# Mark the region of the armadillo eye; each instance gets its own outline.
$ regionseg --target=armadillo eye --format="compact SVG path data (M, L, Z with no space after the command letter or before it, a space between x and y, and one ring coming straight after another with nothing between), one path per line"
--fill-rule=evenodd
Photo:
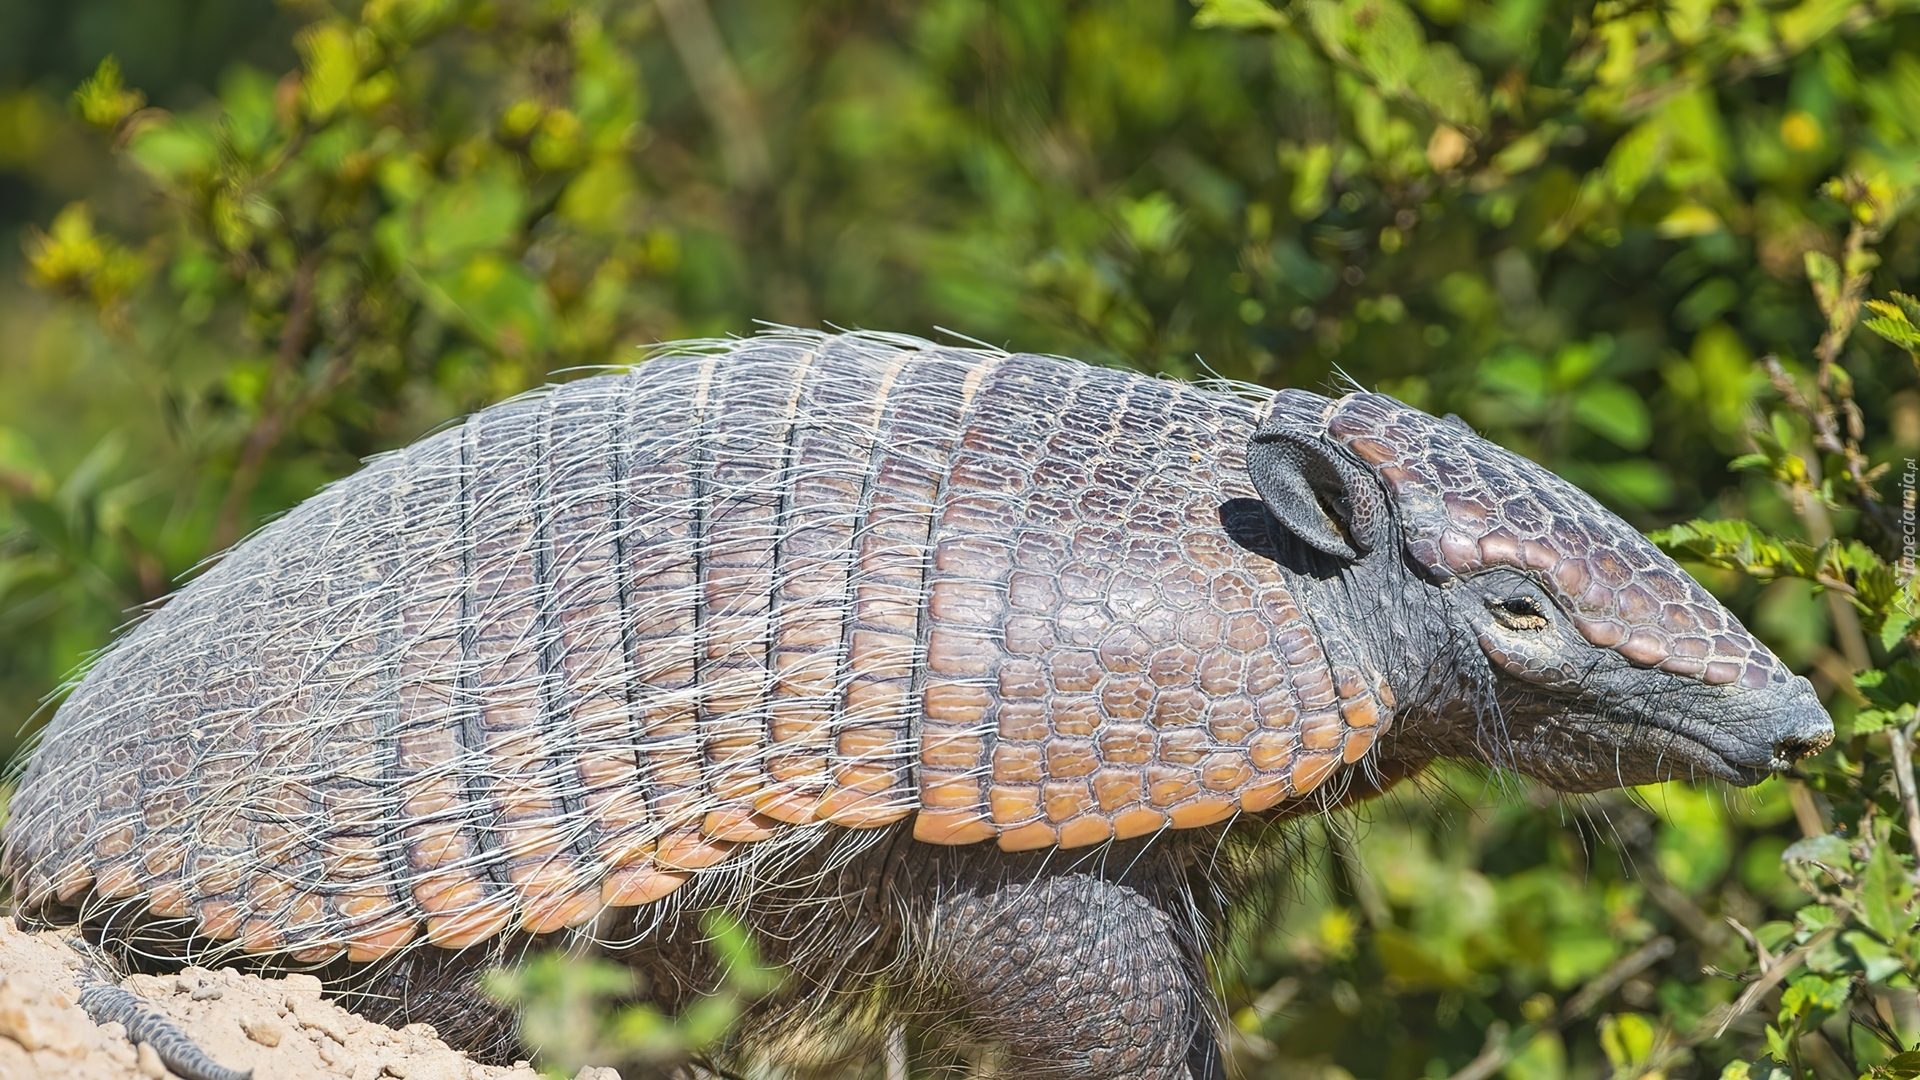
M1517 596L1500 601L1493 605L1496 616L1502 624L1510 628L1524 630L1544 629L1548 624L1548 620L1536 599L1526 596Z

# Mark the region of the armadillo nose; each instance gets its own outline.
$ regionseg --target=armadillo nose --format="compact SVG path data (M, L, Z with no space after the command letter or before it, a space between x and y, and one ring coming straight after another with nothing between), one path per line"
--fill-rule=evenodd
M1768 765L1775 770L1784 770L1824 749L1833 739L1834 731L1831 719L1821 705L1811 683L1803 677L1797 677L1789 685L1787 699L1774 717L1774 729L1771 743L1772 759Z

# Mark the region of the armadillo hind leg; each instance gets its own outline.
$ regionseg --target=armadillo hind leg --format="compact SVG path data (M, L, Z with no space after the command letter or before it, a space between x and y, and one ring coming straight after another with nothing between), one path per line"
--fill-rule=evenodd
M1010 875L998 883L946 899L932 923L941 928L932 941L931 967L955 994L980 1034L1007 1047L1019 1066L1044 1074L1098 1080L1121 1078L1145 1080L1214 1080L1218 1077L1214 1030L1206 1017L1204 976L1177 930L1181 917L1138 887L1078 871L1034 878Z

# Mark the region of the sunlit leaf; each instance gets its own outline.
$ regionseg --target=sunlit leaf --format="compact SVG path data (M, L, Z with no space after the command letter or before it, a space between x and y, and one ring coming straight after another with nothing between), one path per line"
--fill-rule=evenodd
M140 91L126 88L118 59L110 54L101 60L93 76L83 83L75 95L75 103L81 115L89 124L102 129L111 129L143 105L146 99Z
M1289 25L1289 19L1263 0L1196 0L1197 11L1193 20L1195 26L1203 28L1225 28L1245 30L1258 29L1276 29Z
M343 24L327 22L312 26L302 34L298 42L306 67L303 85L307 108L316 118L325 119L345 102L359 76L360 65L352 32Z

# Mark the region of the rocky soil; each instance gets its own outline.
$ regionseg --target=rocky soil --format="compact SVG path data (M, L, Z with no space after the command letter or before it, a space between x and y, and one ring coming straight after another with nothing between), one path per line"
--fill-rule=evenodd
M177 976L132 975L119 985L180 1025L216 1063L235 1069L252 1069L254 1080L533 1080L537 1075L525 1062L506 1067L484 1066L449 1048L428 1025L416 1024L397 1030L371 1023L326 1000L321 982L304 974L269 980L231 970L189 968ZM27 934L0 918L0 1076L13 1080L164 1080L170 1076L150 1047L130 1045L119 1022L98 1025L78 1006L84 963L59 933ZM618 1080L611 1070L583 1070L583 1080Z

